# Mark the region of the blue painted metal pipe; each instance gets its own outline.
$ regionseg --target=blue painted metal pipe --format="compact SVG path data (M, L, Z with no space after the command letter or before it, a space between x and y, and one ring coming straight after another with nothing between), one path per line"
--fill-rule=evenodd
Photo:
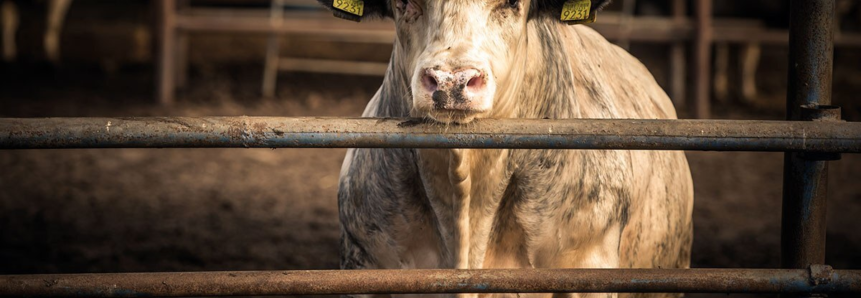
M673 150L840 152L861 153L861 123L839 122L739 121L701 120L594 120L576 119L566 120L482 119L466 125L442 125L414 119L336 118L209 117L205 118L175 117L171 118L82 118L0 119L0 149L121 148L309 148L338 147L395 148L400 147L421 148L618 149Z

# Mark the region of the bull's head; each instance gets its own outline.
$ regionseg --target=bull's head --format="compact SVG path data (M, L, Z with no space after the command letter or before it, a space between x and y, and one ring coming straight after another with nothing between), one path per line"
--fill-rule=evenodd
M467 123L478 117L506 116L504 111L510 103L498 102L497 98L510 97L522 79L521 69L527 67L526 51L529 32L528 23L536 20L561 22L586 20L611 0L356 0L318 0L333 10L336 16L357 21L374 17L393 18L397 29L397 39L392 62L395 66L395 70L404 76L403 81L408 83L412 98L411 116L430 118L443 123ZM567 14L579 12L578 18Z

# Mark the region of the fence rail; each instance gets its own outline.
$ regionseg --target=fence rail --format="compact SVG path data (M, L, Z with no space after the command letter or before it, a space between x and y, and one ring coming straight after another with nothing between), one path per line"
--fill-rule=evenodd
M482 120L470 125L434 125L411 119L352 119L232 117L224 118L80 118L0 119L0 149L73 148L149 148L260 147L264 148L297 147L363 147L609 149L758 151L786 151L781 236L781 269L581 269L330 271L168 273L45 275L0 276L0 296L77 296L100 297L253 295L404 293L672 292L769 293L861 293L861 270L835 270L820 264L824 262L827 182L827 160L835 158L834 154L800 154L796 152L861 153L861 123L839 122L839 109L830 106L833 65L834 0L792 1L787 119L791 121L597 120ZM162 20L162 34L174 34L175 19L167 17ZM169 59L162 62L163 82L170 82ZM167 99L172 91L162 87L160 94ZM161 1L167 12L172 1ZM162 45L162 53L170 52L172 47Z
M175 117L171 118L88 118L0 119L0 149L101 148L201 148L224 147L275 148L363 147L461 148L509 148L694 150L745 151L789 151L861 153L861 123L835 121L827 123L806 121L637 120L524 120L520 119L500 120L485 119L466 125L444 125L425 123L417 119L395 118L278 118L256 117L215 117L203 118Z
M60 296L113 297L132 297L155 296L159 297L214 296L376 294L441 293L542 293L589 292L670 293L674 292L753 293L861 293L861 271L833 270L827 266L812 266L809 270L799 269L539 269L455 270L359 270L168 273L144 273L0 276L0 297Z

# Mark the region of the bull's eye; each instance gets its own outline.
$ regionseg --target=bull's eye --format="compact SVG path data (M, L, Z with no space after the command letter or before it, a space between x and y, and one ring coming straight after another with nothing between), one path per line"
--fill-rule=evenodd
M508 4L511 8L519 8L520 0L507 0Z

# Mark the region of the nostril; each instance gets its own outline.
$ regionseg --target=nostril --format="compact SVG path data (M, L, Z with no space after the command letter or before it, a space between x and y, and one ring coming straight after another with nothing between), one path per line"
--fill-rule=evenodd
M430 92L435 92L438 88L438 82L432 75L425 73L422 78L422 82L425 88Z
M468 88L470 92L479 92L484 89L485 82L484 81L483 77L479 75L470 79L467 84L467 88Z

